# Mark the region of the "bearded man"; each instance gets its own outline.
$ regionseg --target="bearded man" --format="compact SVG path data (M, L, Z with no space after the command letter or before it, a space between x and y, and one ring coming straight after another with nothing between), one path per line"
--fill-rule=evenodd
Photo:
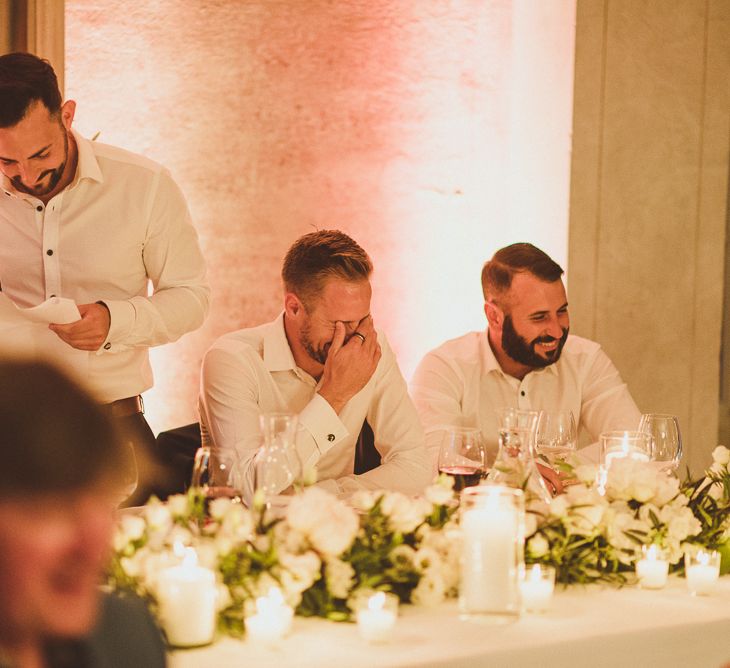
M337 230L322 230L302 236L290 247L283 262L284 310L273 322L223 335L208 351L202 365L200 408L203 444L211 447L214 480L226 485L228 471L236 471L235 484L250 500L256 487L256 468L262 455L259 416L268 412L298 413L299 426L294 445L302 470L315 469L320 486L341 497L361 489L390 489L416 495L431 481L431 469L418 416L395 358L384 335L375 329L370 308L372 263L366 252L351 238ZM360 455L366 441L370 433L376 461ZM285 492L289 483L283 482L275 492Z
M571 410L581 431L594 443L602 432L614 429L635 429L639 423L640 413L618 371L597 343L569 334L570 321L562 268L541 250L528 243L516 243L498 250L482 269L482 284L488 328L483 332L472 332L447 342L427 354L416 369L411 386L412 394L427 434L427 444L435 459L438 455L439 431L446 425L465 423L480 429L492 459L496 455L498 436L497 408L508 407L530 410Z
M83 137L72 129L76 108L74 100L63 101L54 70L49 63L27 52L0 55L0 292L21 308L30 308L56 297L74 300L80 317L76 321L38 325L29 333L39 344L27 354L49 357L73 370L135 449L141 478L132 503L143 503L150 493L165 494L176 482L166 457L156 449L154 437L145 419L141 394L153 385L148 349L169 342L199 327L207 314L209 295L205 264L185 200L167 169L145 158ZM0 336L0 353L13 354L7 336Z

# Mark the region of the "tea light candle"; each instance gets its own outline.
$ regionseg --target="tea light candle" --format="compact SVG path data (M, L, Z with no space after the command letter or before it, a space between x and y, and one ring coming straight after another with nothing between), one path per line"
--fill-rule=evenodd
M356 618L359 632L362 638L371 643L383 643L391 639L397 616L396 610L389 609L397 606L397 597L383 592L378 592L369 598L366 606L357 611ZM391 603L389 608L386 603Z
M185 548L182 564L162 570L157 579L157 596L162 624L170 646L187 647L199 646L211 643L214 637L216 617L216 594L215 576L212 570L197 565L197 556L193 548Z
M520 587L524 609L531 612L543 612L549 608L554 591L555 569L550 566L544 566L540 564L532 564L527 570L521 582Z
M637 561L636 566L636 573L642 588L651 589L661 589L666 585L668 574L669 564L664 558L663 552L655 545L649 546L642 546L642 552L643 558Z
M246 618L246 628L248 637L257 642L270 645L278 643L290 631L293 617L293 609L285 603L281 590L275 587L271 587L267 595L256 599L256 614Z
M700 550L694 555L685 552L685 575L688 588L693 595L707 595L714 589L719 577L720 556L719 552L713 551L706 551Z

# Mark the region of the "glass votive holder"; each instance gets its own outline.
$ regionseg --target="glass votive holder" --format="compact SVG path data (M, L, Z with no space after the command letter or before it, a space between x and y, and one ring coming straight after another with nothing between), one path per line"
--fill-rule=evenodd
M525 567L520 584L520 589L522 600L522 606L525 611L536 613L544 612L550 607L554 590L556 572L553 566L541 564L533 564Z
M395 594L379 591L370 596L361 598L358 602L358 606L356 610L356 619L359 635L369 643L385 643L391 640L397 617L399 600Z
M661 589L666 585L669 568L669 563L666 558L666 554L664 550L656 545L643 545L641 551L641 558L637 560L635 568L640 586L645 589Z
M653 454L653 441L651 435L643 432L622 430L605 432L600 434L600 466L605 470L609 469L613 460L626 458L644 462L651 461Z
M281 590L276 587L271 587L268 595L256 598L256 613L245 619L247 637L251 640L264 645L275 646L288 634L291 629L294 611L284 600Z
M709 595L715 587L719 577L721 556L719 552L701 549L693 552L687 551L684 556L685 574L688 589L692 595Z

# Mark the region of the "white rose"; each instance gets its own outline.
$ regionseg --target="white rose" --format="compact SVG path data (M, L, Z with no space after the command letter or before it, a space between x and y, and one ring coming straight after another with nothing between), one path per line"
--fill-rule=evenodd
M439 604L444 600L446 589L443 579L440 573L430 568L421 578L418 584L411 594L411 599L412 603L426 607L432 607Z
M442 477L437 478L436 483L428 486L425 490L424 496L432 505L445 505L452 501L453 497L453 478L447 476L443 476L446 480L442 483Z
M359 529L359 520L355 511L332 495L317 487L309 487L301 494L294 497L287 508L286 517L287 524L305 536L315 550L327 556L338 556L350 547Z
M430 569L441 567L441 560L438 552L431 548L422 546L415 552L413 562L415 567L422 572L425 572Z
M536 532L538 523L536 514L531 513L525 513L525 536L528 537Z
M398 492L386 492L381 505L383 514L387 516L391 527L396 531L407 533L413 532L424 520L427 515L431 512L432 506L424 499L412 499Z
M167 501L167 505L173 517L183 517L187 515L188 511L188 499L186 495L180 494L176 494L168 497Z
M218 582L216 588L216 608L219 612L229 607L232 603L232 599L229 590L227 586L221 582Z
M123 515L121 519L121 531L128 541L135 541L141 539L145 533L146 523L142 517L131 515Z
M567 514L568 508L568 501L565 495L559 495L551 500L549 508L550 515L557 518L563 518Z
M668 503L678 495L679 491L679 480L673 476L659 475L657 479L656 491L653 499L652 500L654 504L660 507Z
M712 457L715 463L719 464L723 466L727 466L730 462L730 449L729 449L722 445L718 445L712 452Z
M221 521L232 504L232 499L224 497L219 497L210 501L209 506L209 512L212 518L218 521Z
M577 478L581 483L588 484L592 484L596 482L598 471L596 466L588 464L581 464L575 467L574 472Z
M357 490L350 498L350 504L357 510L364 512L368 512L375 504L378 499L381 495L380 493L377 494L369 490Z
M162 529L167 527L171 524L172 518L168 507L157 499L153 499L144 507L143 512L145 518L149 526L155 528Z
M534 558L539 558L548 553L550 547L548 542L541 534L537 534L530 538L527 544L527 553Z
M346 599L353 584L355 572L350 563L334 558L327 560L325 568L325 576L328 590L334 598Z
M414 564L416 552L411 546L403 544L394 548L389 555L389 559L394 566L410 567Z

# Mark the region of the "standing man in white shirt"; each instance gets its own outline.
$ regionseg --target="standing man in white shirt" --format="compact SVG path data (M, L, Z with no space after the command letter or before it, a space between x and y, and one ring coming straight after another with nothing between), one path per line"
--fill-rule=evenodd
M172 341L200 326L207 313L209 297L205 265L184 197L164 167L121 149L87 140L71 129L76 107L74 100L62 101L55 74L49 63L25 52L0 56L0 291L20 307L32 307L58 295L76 301L81 318L69 324L50 324L49 349L55 349L57 358L71 360L78 374L137 450L140 478L136 500L140 502L151 492L166 487L165 462L154 452L154 437L144 417L141 393L153 386L148 348Z
M504 407L538 410L571 409L580 432L585 431L592 442L597 440L601 432L613 429L635 429L639 425L640 413L618 371L597 343L569 334L570 321L562 268L541 250L528 243L516 243L501 249L482 268L482 283L488 327L486 331L469 333L445 343L427 354L416 369L411 386L412 394L427 433L427 443L433 457L437 457L440 427L465 422L480 429L492 458L496 455L498 433L497 408Z
M411 494L419 493L431 480L431 469L424 443L423 431L394 355L382 333L375 330L371 313L371 259L355 241L339 231L323 230L304 235L291 246L283 262L284 310L273 322L223 335L207 352L202 367L200 408L203 443L211 446L213 460L218 466L235 467L245 496L250 499L254 492L256 459L260 448L259 416L263 413L290 412L298 414L299 428L294 445L304 470L315 468L320 485L341 497L360 489L392 489ZM366 422L374 434L374 445L381 460L380 465L357 476L355 468L357 440Z

